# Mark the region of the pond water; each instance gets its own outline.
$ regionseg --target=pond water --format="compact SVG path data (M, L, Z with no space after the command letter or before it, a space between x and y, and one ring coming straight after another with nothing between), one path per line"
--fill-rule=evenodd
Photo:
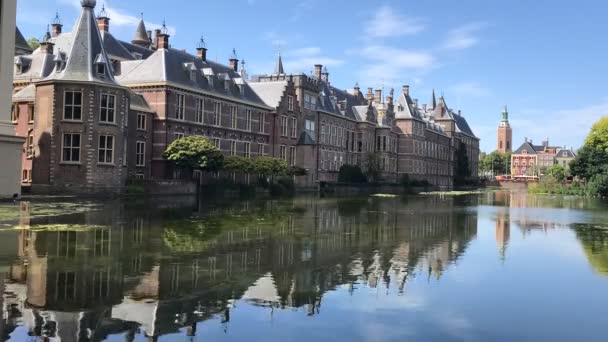
M607 341L608 316L608 203L579 198L529 196L521 193L500 192L462 196L419 196L388 198L330 198L306 197L272 200L199 200L189 197L103 202L41 202L0 205L0 341L407 341Z

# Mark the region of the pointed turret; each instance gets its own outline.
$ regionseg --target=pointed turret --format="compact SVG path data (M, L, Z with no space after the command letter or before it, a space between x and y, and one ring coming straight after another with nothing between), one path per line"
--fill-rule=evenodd
M430 102L429 107L430 110L434 110L436 108L437 104L434 88L432 91L432 97Z
M81 0L82 8L80 16L76 22L72 32L72 47L66 56L65 66L61 72L51 74L53 79L57 79L75 81L94 81L106 83L116 84L113 75L111 66L102 42L101 35L98 28L95 16L94 9L96 2L95 0Z
M146 29L143 17L143 13L142 16L138 25L136 31L135 35L132 41L131 40L132 44L148 48L149 47L151 42Z
M284 74L284 70L282 61L281 54L280 50L279 50L277 59L274 71L274 74Z
M508 115L507 104L506 106L505 104L504 109L502 113L502 122L507 122L508 124Z

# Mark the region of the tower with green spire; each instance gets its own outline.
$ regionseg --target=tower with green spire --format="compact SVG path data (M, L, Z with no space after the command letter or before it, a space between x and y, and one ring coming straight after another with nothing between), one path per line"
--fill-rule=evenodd
M497 151L503 153L507 153L512 151L512 129L511 129L508 117L509 115L506 104L502 113L502 119L500 122L497 133Z

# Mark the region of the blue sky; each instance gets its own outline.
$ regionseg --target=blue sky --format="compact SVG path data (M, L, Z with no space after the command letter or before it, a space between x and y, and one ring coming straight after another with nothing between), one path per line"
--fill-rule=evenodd
M526 136L538 143L547 136L554 145L580 146L592 123L608 112L608 94L603 82L608 71L608 50L605 40L608 24L604 14L608 9L605 1L525 0L495 1L482 0L437 1L281 0L241 0L223 1L165 0L129 1L106 0L105 5L111 19L110 31L124 41L132 38L141 11L150 30L165 21L170 29L172 47L193 51L202 34L206 39L209 58L226 63L234 47L240 59L245 59L249 74L272 72L277 50L281 49L287 72L310 72L314 63L328 66L331 84L343 89L350 88L358 81L362 88L379 87L400 89L402 84L409 84L414 98L427 104L433 89L445 95L448 106L461 110L482 142L482 151L495 150L495 133L504 103L508 105L514 134L514 145L518 146ZM47 25L58 10L64 24L64 30L70 30L79 12L79 0L18 0L17 23L26 37L42 37ZM98 0L97 12L104 1Z

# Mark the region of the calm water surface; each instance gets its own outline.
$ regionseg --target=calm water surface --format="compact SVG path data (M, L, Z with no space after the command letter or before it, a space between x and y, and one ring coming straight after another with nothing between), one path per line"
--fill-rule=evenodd
M15 341L507 341L608 341L608 203L575 198L537 197L505 192L475 196L330 199L311 197L275 200L199 201L187 198L141 201L1 204L0 208L0 340Z

